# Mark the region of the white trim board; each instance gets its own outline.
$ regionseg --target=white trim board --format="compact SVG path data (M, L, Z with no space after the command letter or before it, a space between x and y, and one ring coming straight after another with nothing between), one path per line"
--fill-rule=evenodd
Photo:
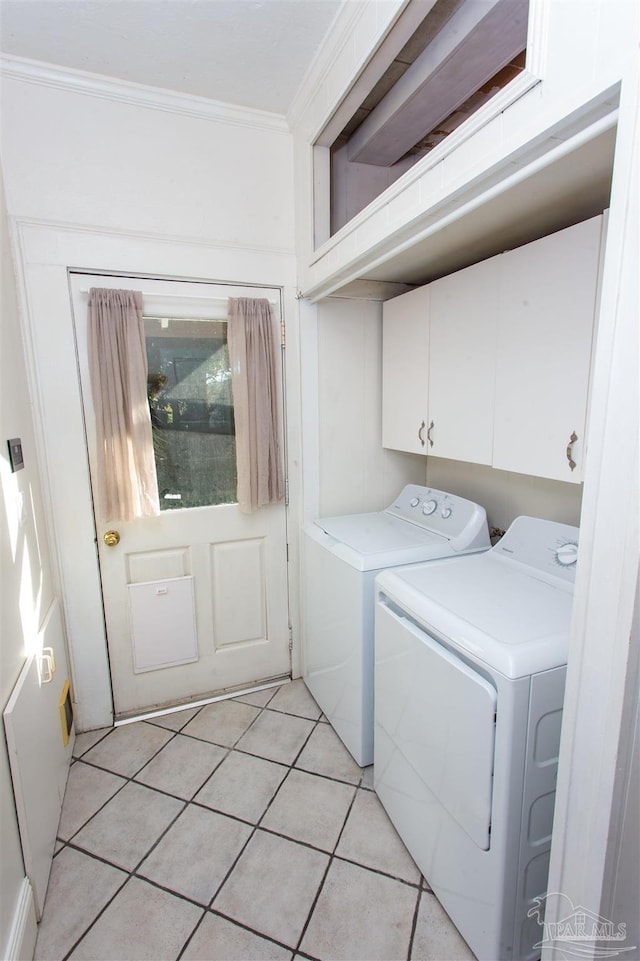
M245 108L197 96L135 83L88 72L3 54L0 58L0 74L5 78L28 82L121 103L247 127L260 128L278 133L290 134L285 118L277 114Z
M27 877L25 877L20 887L18 898L15 909L8 941L2 956L6 961L28 961L33 957L37 936L37 926L33 894L33 890Z

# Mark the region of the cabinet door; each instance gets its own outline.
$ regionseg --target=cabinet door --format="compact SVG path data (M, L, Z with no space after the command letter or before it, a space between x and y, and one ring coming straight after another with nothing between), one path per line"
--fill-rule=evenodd
M499 271L501 259L500 255L431 283L430 328L429 421L433 425L428 436L433 445L427 447L427 454L475 463L490 465L492 460L495 368Z
M383 385L382 446L410 452L427 454L426 446L429 363L429 289L426 285L383 303Z
M582 478L585 429L592 340L595 314L602 217L598 217L503 254L498 333L498 361L496 377L493 466L500 469L578 483ZM577 465L571 470L570 457Z

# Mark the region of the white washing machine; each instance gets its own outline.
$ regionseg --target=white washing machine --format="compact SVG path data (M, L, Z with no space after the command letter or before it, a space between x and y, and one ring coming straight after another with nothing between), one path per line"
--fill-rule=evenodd
M527 517L518 517L497 545L483 554L381 573L376 582L375 643L375 788L389 816L433 890L476 956L483 961L539 958L543 933L536 916L527 917L534 898L546 893L578 534L578 528Z
M485 510L481 506L455 495L416 485L408 485L385 511L318 519L304 528L303 546L304 678L309 689L332 726L359 765L373 764L374 584L376 574L382 569L489 549L490 543Z

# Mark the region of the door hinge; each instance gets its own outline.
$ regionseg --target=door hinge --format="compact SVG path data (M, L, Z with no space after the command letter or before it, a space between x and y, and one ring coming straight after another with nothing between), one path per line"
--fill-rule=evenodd
M293 646L293 630L291 625L289 625L288 630L289 642L288 646L289 650L289 652L292 652Z
M284 319L281 319L280 323L281 343L281 347L284 348L286 347L286 332L285 323Z
M285 506L289 506L289 480L287 475L284 480L284 496Z

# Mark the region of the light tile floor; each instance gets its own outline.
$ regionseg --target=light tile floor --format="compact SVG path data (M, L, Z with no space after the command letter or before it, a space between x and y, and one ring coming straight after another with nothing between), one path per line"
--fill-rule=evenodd
M310 958L320 961L466 961L474 958L424 881L372 790L372 769L358 767L326 721L301 680L289 684L148 720L77 736L62 813L57 847L35 953L37 961L95 959L99 961L270 961Z

